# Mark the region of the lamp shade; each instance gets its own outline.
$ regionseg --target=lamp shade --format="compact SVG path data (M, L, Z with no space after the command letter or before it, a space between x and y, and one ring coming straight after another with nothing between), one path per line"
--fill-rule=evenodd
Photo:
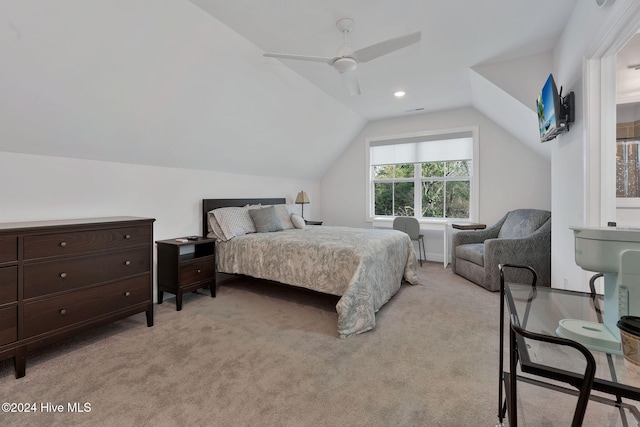
M305 191L300 191L297 195L295 202L297 204L306 204L310 203L309 199Z

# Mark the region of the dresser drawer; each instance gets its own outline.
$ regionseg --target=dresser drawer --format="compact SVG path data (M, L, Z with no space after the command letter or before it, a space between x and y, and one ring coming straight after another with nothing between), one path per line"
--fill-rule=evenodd
M189 284L212 279L215 273L215 257L211 256L209 257L204 257L195 259L181 264L180 267L180 286L184 286Z
M18 260L17 253L17 237L0 237L0 263L5 262L9 262Z
M30 303L24 304L24 331L25 337L31 337L46 332L61 328L124 309L135 304L151 301L149 278L146 274L145 276L124 280L120 282L83 290L71 294L61 295Z
M0 309L0 346L6 344L13 342L17 340L17 306Z
M17 275L18 268L15 266L11 267L6 267L0 268L0 304L16 301L17 299L17 290L18 286Z
M148 244L151 238L151 227L145 226L129 227L62 233L28 236L24 236L24 259L27 260L54 256L71 255L89 251L119 249Z
M30 298L108 281L126 277L150 271L150 252L148 247L118 252L40 262L25 263L23 276L24 298Z

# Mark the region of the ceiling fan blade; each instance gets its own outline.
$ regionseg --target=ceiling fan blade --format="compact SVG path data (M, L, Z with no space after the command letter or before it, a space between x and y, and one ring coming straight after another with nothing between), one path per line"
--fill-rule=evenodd
M421 40L421 32L417 31L408 35L398 37L381 42L355 51L355 56L359 62L366 62L418 42Z
M270 53L264 53L263 56L268 57L287 59L302 60L306 61L321 62L326 63L331 65L335 58L318 57L314 56L308 56L288 54Z
M344 73L340 73L343 81L352 96L360 95L361 93L357 74L355 69Z

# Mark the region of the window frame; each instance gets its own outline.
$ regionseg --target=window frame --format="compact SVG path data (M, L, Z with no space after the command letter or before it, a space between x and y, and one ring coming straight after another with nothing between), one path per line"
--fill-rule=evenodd
M370 222L393 218L393 216L385 216L375 215L374 205L374 179L370 156L372 144L377 145L386 142L390 144L406 142L415 142L425 139L431 140L450 139L463 135L472 138L473 150L473 157L471 161L471 175L469 179L470 185L469 218L452 218L415 216L422 222L434 222L462 220L474 222L478 220L479 214L479 190L480 186L479 167L480 162L479 155L479 126L462 127L386 136L367 137L365 147L365 166L366 170L365 177L365 221ZM414 207L421 207L422 189L422 181L429 178L423 178L420 171L418 178L420 185L414 187L414 199L420 198L420 203L414 202ZM414 181L419 167L422 163L414 163L416 170L414 174ZM452 181L464 181L459 178ZM443 182L449 180L443 177Z

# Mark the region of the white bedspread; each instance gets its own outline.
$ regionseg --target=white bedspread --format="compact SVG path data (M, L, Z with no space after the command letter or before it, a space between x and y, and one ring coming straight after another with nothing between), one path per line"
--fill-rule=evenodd
M415 255L412 242L407 234L393 230L377 230L343 227L311 226L306 228L267 233L255 233L237 237L225 242L219 242L216 246L217 269L221 272L246 275L311 289L325 293L341 296L336 308L338 315L338 332L342 338L372 329L375 325L375 313L399 290L403 276L409 283L418 284Z

